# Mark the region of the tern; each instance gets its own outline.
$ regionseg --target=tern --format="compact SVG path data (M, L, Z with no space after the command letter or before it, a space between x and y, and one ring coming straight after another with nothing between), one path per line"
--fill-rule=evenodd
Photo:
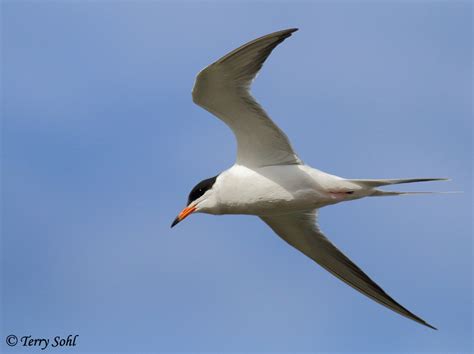
M269 34L249 42L229 53L205 68L198 74L192 92L193 101L223 121L233 132L237 141L237 157L234 166L217 175L199 182L190 192L186 206L172 223L173 227L192 213L223 214L245 214L257 216L287 243L297 249L338 278L363 294L397 313L433 329L434 327L402 306L389 295L355 264L327 239L317 225L317 210L325 206L366 197L403 195L416 192L395 192L376 189L383 186L405 183L448 180L444 178L376 179L348 179L329 174L304 164L293 149L287 136L271 119L250 93L250 86L263 64L274 48L295 32L296 27Z

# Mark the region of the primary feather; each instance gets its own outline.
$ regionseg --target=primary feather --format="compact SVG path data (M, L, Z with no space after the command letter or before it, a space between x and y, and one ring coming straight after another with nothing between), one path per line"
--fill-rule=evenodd
M249 91L251 83L267 58L276 46L298 29L289 29L270 34L250 42L238 48L207 67L198 74L192 93L193 101L215 115L230 127L236 136L238 148L237 155L237 163L250 167L258 167L272 165L297 164L302 163L294 151L285 133L278 128L252 96Z

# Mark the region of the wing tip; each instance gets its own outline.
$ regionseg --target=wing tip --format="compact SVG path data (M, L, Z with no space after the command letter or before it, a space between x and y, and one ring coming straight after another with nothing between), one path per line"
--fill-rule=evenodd
M295 32L299 30L299 28L293 27L295 28L290 28L277 31L264 35L258 38L251 42L247 43L248 44L252 43L253 42L257 42L264 39L273 38L278 38L278 42L277 44L281 43L282 41L289 37Z
M295 27L291 28L286 29L286 32L287 30L290 34L291 33L295 32L299 30L299 28Z
M290 28L276 32L275 31L274 35L279 34L283 37L287 38L288 37L289 37L295 32L299 30L299 28L295 28Z
M435 327L428 323L423 320L422 319L419 323L434 330L438 331L438 328Z
M434 330L438 330L439 329L435 327L424 320L407 309L392 299L393 301L405 311L405 313L398 311L394 311L397 312L403 316L416 322L420 324L430 328ZM389 309L393 310L395 309L391 308Z

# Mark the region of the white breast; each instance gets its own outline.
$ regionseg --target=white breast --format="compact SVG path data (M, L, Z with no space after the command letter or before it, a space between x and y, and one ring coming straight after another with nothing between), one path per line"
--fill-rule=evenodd
M219 213L228 214L272 215L316 208L332 203L327 193L324 182L338 177L329 175L304 165L294 165L272 166L256 169L252 169L239 165L234 165L233 167L219 175L214 188L216 190L219 203Z

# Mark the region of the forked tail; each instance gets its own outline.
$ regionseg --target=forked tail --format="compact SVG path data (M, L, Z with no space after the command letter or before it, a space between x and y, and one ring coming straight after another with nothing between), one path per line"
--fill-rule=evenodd
M374 188L382 186L398 184L411 183L419 182L440 181L446 181L450 178L411 178L409 179L351 179L350 181L360 185L364 187L370 188Z
M425 191L417 192L405 192L389 191L385 191L376 189L373 194L370 195L373 196L389 196L408 195L429 194L444 194L463 193L461 192L456 191L430 192L432 191L424 192Z
M388 191L384 191L376 189L375 188L383 186L399 184L412 183L418 182L441 181L446 181L450 178L411 178L409 179L353 179L349 180L349 181L357 184L364 188L373 190L373 193L369 196L393 196L400 195L423 194L454 193L452 192L410 192Z

